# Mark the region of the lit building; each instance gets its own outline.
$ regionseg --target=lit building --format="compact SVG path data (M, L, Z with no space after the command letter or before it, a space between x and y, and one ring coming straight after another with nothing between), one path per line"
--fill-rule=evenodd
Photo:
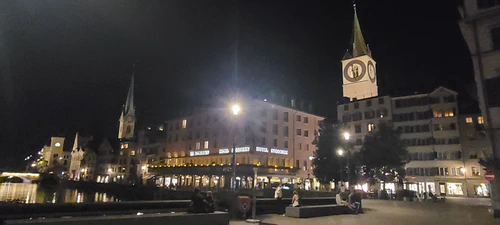
M110 183L119 182L118 173L119 168L118 161L118 155L114 149L118 148L114 148L108 139L104 139L99 145L97 152L96 178L96 182L101 183Z
M87 146L88 142L92 139L89 137L83 137L77 133L76 133L73 145L71 152L71 157L69 169L68 174L70 179L75 180L79 180L85 177L84 175L85 169L83 165L82 164L86 151L88 151Z
M232 109L228 106L224 109L203 109L191 115L168 121L166 151L163 155L165 161L152 167L164 167L160 170L156 169L154 173L160 176L159 185L172 186L228 187L230 183L233 143L236 147L235 149L237 168L237 187L250 187L253 175L252 167L256 165L259 169L259 184L265 187L270 184L285 183L302 186L306 189L312 189L312 161L313 153L316 149L315 142L319 124L325 118L297 109L296 100L292 98L286 107L273 103L274 98L260 100L250 99L239 102L238 114L234 115Z
M465 171L464 175L466 179L467 192L466 194L470 197L478 196L479 197L485 197L490 195L489 190L490 190L489 183L484 177L485 168L478 163L478 159L484 159L491 154L491 143L488 138L484 126L484 116L477 114L472 114L468 115L459 115L459 130L463 153L462 153Z
M475 178L466 176L464 172L471 173L469 164L465 163L460 139L457 101L457 93L444 87L440 87L430 93L396 97L386 96L378 96L376 77L375 63L371 57L371 53L363 39L355 11L352 46L347 52L342 62L344 97L348 98L350 102L338 105L337 110L338 120L343 122L346 126L346 131L350 133L356 151L361 148L365 136L370 132L376 130L380 123L387 123L400 131L402 140L406 143L410 161L405 167L406 173L405 188L422 193L431 193L440 195L467 196L468 191L467 186L475 182ZM395 191L395 185L391 183L385 185L387 189ZM353 64L353 60L358 60Z
M470 50L474 67L474 71L480 108L483 115L488 137L493 140L492 145L497 159L500 158L500 132L498 131L500 127L500 101L498 88L500 84L500 1L476 0L464 0L464 8L461 8L462 19L459 24L466 42Z
M139 180L141 173L139 166L141 161L143 160L143 155L135 140L135 125L136 121L134 101L134 76L132 76L131 83L128 92L125 104L121 113L119 124L118 137L120 140L120 146L118 162L119 166L117 173L120 182L133 184Z
M44 146L43 156L45 161L47 161L47 166L50 167L57 163L60 163L61 160L58 158L63 156L63 149L65 137L52 137L51 139L50 146Z

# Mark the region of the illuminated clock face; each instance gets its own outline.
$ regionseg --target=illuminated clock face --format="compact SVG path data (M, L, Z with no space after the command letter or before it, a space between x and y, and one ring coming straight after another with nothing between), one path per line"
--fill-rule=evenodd
M375 67L372 61L369 61L368 64L368 74L371 82L374 83L376 80L376 72Z
M55 147L60 147L61 145L58 141L56 144L55 142Z
M343 72L346 79L351 82L355 82L361 80L364 76L366 73L366 67L364 63L362 61L358 60L353 60L346 65Z

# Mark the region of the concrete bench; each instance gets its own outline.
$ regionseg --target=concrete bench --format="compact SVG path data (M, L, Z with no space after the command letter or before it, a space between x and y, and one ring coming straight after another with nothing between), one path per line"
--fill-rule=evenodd
M301 218L307 218L324 216L344 214L350 213L349 212L348 206L342 205L332 204L334 205L318 205L310 206L292 207L288 207L287 206L285 215L288 217Z
M145 224L150 225L180 224L193 225L197 225L201 224L208 225L229 225L229 214L226 212L216 212L207 214L171 213L153 214L135 215L124 215L102 216L82 217L60 218L49 218L45 219L41 218L34 219L12 220L7 220L3 221L3 225L22 225L26 224L35 225L107 225L141 225Z

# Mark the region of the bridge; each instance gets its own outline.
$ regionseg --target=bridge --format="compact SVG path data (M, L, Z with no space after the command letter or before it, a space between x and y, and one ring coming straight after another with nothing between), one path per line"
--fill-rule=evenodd
M18 178L22 180L22 183L31 183L34 181L38 181L40 177L40 174L38 173L28 173L10 172L2 172L0 175L0 180L2 180L2 178L5 178L9 180L13 179Z

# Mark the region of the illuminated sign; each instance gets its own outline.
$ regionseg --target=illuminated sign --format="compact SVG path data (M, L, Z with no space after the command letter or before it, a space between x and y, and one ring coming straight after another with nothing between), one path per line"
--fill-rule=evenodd
M235 153L249 152L250 151L250 147L237 147ZM219 154L227 154L231 152L231 153L233 152L228 149L219 149Z
M256 152L261 152L268 153L268 151L269 153L268 148L262 147L256 147Z
M287 150L275 149L271 149L271 153L275 154L288 155L288 151Z
M190 151L190 156L198 156L209 155L210 151L209 153L209 150L203 150L199 151Z

